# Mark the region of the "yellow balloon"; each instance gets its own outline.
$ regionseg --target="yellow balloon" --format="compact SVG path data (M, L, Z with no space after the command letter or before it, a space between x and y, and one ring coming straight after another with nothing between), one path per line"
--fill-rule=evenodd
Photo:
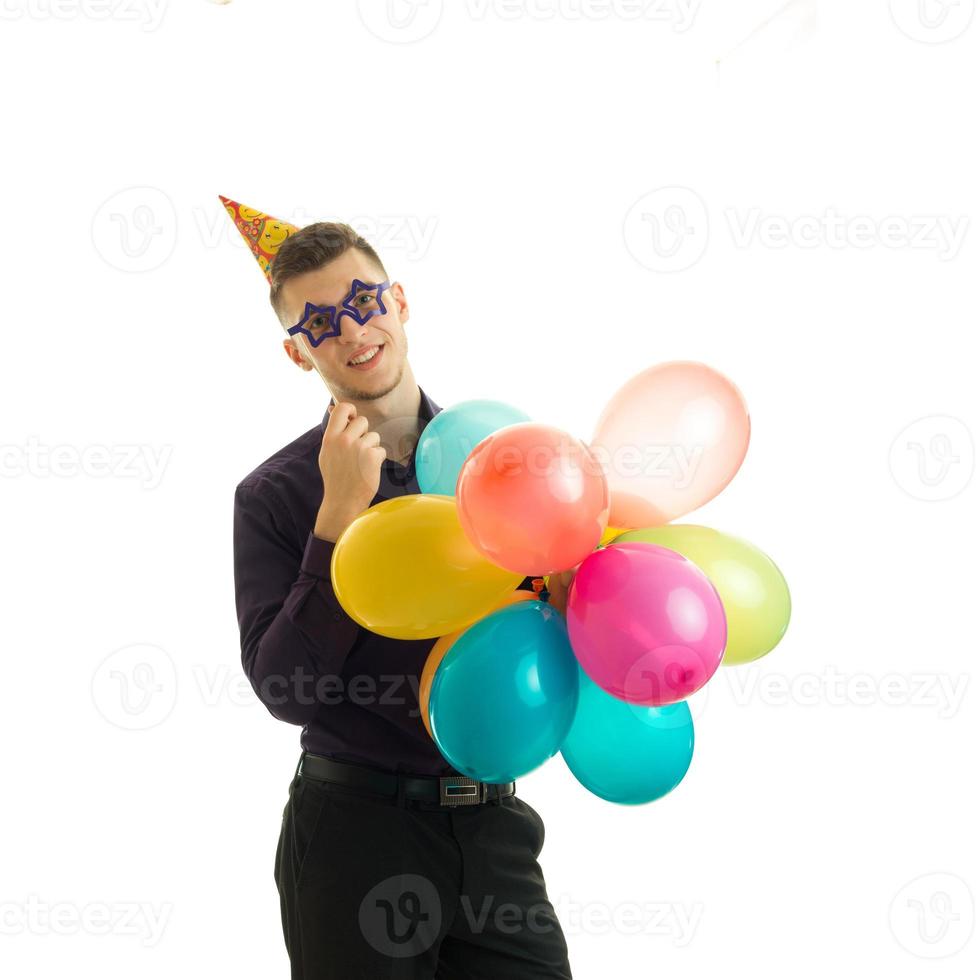
M625 532L628 529L610 526L607 526L600 539L599 546L605 546L611 541L619 535Z
M338 601L352 619L373 632L396 639L437 638L482 618L525 577L494 565L473 547L459 523L454 496L431 494L411 494L384 501L365 510L347 528L335 544L331 564L331 578Z
M748 542L709 528L697 525L669 524L628 531L617 538L618 542L643 541L663 546L686 557L700 568L717 590L725 611L728 629L728 638L723 660L724 665L742 664L758 659L773 649L784 635L790 619L791 601L787 584L779 569L769 557Z

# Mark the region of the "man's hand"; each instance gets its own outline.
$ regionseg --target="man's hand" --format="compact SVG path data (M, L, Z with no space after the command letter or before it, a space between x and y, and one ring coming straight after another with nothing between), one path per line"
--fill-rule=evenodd
M567 595L579 565L567 570L553 573L547 577L547 587L549 594L549 601L562 615L566 615L567 603Z
M341 402L329 407L330 415L325 429L318 460L324 488L324 495L314 530L316 536L329 541L336 541L351 522L362 512L369 507L379 488L381 467L386 457L386 451L380 444L380 434L369 429L367 418L357 415L356 407L349 403Z

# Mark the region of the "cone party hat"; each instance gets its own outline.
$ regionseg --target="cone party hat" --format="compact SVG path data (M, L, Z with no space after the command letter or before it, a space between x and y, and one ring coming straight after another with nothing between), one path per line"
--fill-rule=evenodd
M245 206L220 195L219 196L230 217L249 246L265 276L271 282L270 265L283 241L298 230L296 226L268 215L261 211Z

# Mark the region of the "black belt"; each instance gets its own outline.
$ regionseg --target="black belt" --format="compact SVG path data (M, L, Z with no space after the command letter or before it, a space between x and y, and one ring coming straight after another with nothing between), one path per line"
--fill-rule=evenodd
M471 805L499 799L515 794L515 783L484 783L462 775L442 776L415 775L385 771L334 760L304 751L297 768L296 775L323 781L337 783L385 796L393 797L401 793L405 798L435 802L445 806Z

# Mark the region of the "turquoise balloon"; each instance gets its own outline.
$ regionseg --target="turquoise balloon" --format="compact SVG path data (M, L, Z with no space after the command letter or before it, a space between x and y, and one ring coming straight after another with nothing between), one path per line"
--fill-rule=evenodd
M577 780L594 795L611 802L631 805L648 803L664 796L679 784L687 772L693 755L694 732L690 709L685 701L659 707L634 704L623 701L600 688L579 668L578 674L580 687L576 714L568 735L561 746L562 757Z
M486 782L509 782L535 769L558 751L573 722L578 695L578 666L570 645L564 619L554 607L538 600L529 600L497 610L470 626L449 649L435 673L429 697L429 716L432 735L444 758L461 773Z
M417 478L421 492L454 496L458 476L464 462L476 445L489 435L510 424L530 421L530 417L520 410L501 402L490 400L470 400L459 403L441 411L426 425L417 444L415 461Z

